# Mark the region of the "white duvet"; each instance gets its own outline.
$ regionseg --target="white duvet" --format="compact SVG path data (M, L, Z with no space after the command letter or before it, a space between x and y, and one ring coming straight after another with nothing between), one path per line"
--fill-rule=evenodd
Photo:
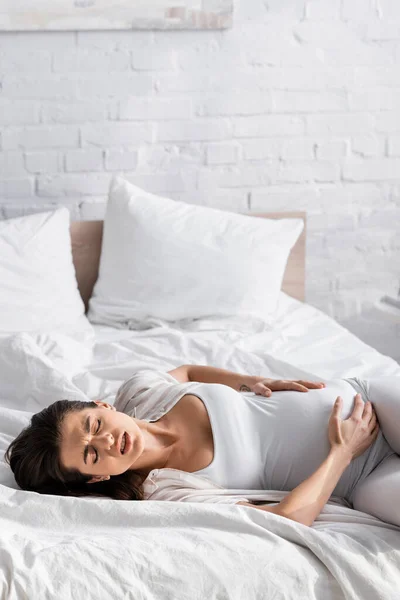
M105 499L47 496L19 490L8 467L0 462L0 599L153 599L246 600L271 599L397 599L400 570L400 529L360 512L329 502L311 528L263 511L236 505L169 502L121 502ZM184 363L207 364L243 373L288 378L311 377L324 378L389 375L400 375L400 365L372 349L318 310L282 294L274 328L231 320L205 320L179 323L174 329L155 322L152 329L133 331L94 326L93 335L74 341L61 334L30 335L25 333L0 340L0 454L29 421L31 415L57 399L106 399L111 403L121 382L142 366L165 371ZM275 502L286 494L275 491Z

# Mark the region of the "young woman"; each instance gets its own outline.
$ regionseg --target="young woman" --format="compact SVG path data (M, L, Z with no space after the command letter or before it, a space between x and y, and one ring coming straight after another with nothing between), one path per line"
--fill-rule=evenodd
M183 365L167 373L148 370L139 371L119 388L113 406L102 401L86 402L59 400L32 417L31 423L9 446L5 455L21 488L49 494L106 496L117 499L143 500L146 480L156 470L171 469L203 476L228 489L271 489L292 491L276 506L255 506L243 500L238 503L269 511L308 525L312 524L332 494L345 498L355 508L400 526L400 511L397 507L400 492L400 424L399 377L385 377L371 380L337 379L327 382L276 380L237 374L218 368L193 365Z

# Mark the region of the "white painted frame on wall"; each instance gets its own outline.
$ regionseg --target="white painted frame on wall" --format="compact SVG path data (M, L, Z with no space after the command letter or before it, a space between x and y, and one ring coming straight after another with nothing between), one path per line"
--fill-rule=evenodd
M232 26L233 8L233 0L116 0L112 2L108 0L17 0L0 0L0 31L48 30L109 30L154 29L224 29Z

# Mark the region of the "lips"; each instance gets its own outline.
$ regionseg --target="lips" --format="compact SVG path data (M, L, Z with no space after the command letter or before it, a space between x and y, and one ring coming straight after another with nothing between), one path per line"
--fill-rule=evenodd
M127 432L123 432L119 440L118 446L120 454L125 455L130 449L132 445L132 442L130 436ZM124 439L125 440L125 444L123 453L121 449L123 444Z
M124 455L126 454L131 450L132 446L133 443L130 435L128 434L130 433L125 432L125 439L126 441L124 451Z
M122 450L122 446L125 435L125 432L123 432L119 440L118 447L120 454L123 454ZM124 452L126 447L126 442L125 445Z

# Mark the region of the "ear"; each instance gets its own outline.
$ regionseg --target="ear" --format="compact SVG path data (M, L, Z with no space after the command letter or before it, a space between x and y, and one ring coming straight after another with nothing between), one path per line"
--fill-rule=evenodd
M94 400L95 403L100 407L107 408L116 411L116 409L114 406L102 401L98 400Z
M105 480L109 480L110 478L110 476L103 476L97 475L99 476L94 476L86 483L96 483Z

